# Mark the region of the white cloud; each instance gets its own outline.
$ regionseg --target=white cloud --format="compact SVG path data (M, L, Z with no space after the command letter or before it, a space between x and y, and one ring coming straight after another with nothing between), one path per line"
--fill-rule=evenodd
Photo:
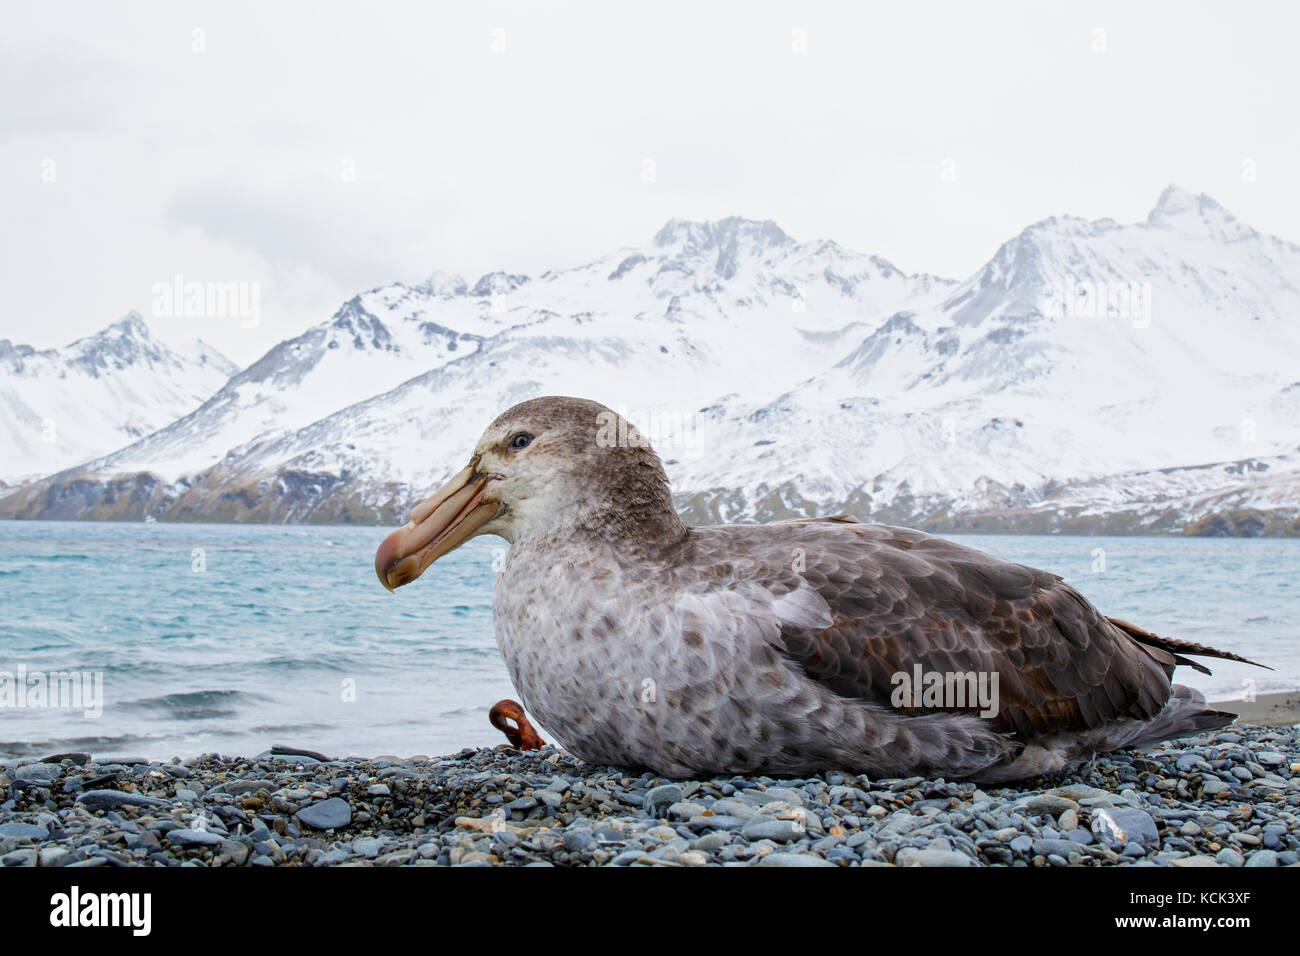
M963 276L1027 223L1057 213L1140 219L1169 180L1208 192L1256 227L1300 240L1300 144L1294 112L1300 69L1289 48L1300 12L1282 1L1242 10L1217 4L1167 3L1048 6L1032 3L896 5L766 3L611 5L352 3L42 4L10 4L0 86L0 253L8 303L0 335L46 347L92 331L133 307L147 313L151 283L174 274L263 280L263 327L195 329L242 362L326 315L359 288L445 269L471 276L496 268L532 272L576 264L617 247L646 241L667 218L772 218L796 238L829 237L911 269ZM793 30L804 30L808 52L792 50ZM339 179L344 161L355 163L355 182ZM41 181L47 159L58 169L55 183ZM1257 182L1241 180L1247 160L1255 162ZM654 162L654 183L644 182L645 160ZM940 178L947 158L956 181Z

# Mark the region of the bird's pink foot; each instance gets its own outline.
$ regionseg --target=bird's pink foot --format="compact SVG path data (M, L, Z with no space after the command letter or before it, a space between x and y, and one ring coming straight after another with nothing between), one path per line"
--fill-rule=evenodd
M522 751L535 750L545 747L545 742L537 733L528 720L521 705L516 701L507 699L500 701L492 707L489 716L491 724L506 735L512 746Z

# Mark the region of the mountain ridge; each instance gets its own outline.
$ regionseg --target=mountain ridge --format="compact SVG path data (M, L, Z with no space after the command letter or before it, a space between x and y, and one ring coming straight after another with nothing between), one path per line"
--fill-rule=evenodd
M493 271L474 281L437 271L415 286L395 283L357 294L326 321L274 347L185 418L115 452L1 495L0 516L389 522L457 467L483 425L509 404L542 393L586 394L613 407L688 423L695 440L660 447L681 509L694 521L757 520L840 511L937 529L1300 534L1300 387L1289 370L1300 366L1300 246L1250 229L1208 196L1169 186L1142 223L1053 216L1025 227L964 281L901 272L887 261L822 240L798 242L769 219L670 220L643 246L620 249L587 263L533 277Z
M0 478L11 484L28 476L51 472L94 457L155 431L202 402L238 369L236 365L202 339L182 348L169 346L154 336L140 314L133 310L102 329L59 348L39 349L0 338L0 451Z

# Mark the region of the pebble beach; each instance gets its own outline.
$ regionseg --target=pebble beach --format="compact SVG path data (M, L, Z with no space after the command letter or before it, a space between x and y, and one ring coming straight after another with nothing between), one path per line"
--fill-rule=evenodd
M551 746L523 753L504 745L442 757L317 759L324 756L266 752L250 759L212 754L161 762L74 753L0 764L0 861L5 867L166 866L980 866L1294 866L1300 863L1300 724L1275 727L1240 725L1144 751L1105 755L1069 775L986 789L970 782L922 779L875 779L836 771L805 779L730 777L685 782L587 765Z

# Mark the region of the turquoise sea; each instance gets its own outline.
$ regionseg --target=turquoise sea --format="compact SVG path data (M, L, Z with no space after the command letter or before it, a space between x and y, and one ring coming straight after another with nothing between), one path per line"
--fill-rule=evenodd
M0 673L86 672L102 675L101 707L0 706L0 755L38 755L63 750L160 758L210 752L253 755L276 743L309 748L332 755L438 754L505 741L486 721L491 704L514 693L492 637L493 561L506 545L497 539L477 539L440 561L415 584L389 595L374 577L372 557L387 528L0 521ZM1212 644L1272 665L1272 672L1229 663L1215 664L1213 678L1186 671L1180 679L1219 699L1239 698L1250 679L1257 693L1300 688L1300 540L1136 537L960 536L960 540L1008 558L1055 571L1109 613L1171 636Z

